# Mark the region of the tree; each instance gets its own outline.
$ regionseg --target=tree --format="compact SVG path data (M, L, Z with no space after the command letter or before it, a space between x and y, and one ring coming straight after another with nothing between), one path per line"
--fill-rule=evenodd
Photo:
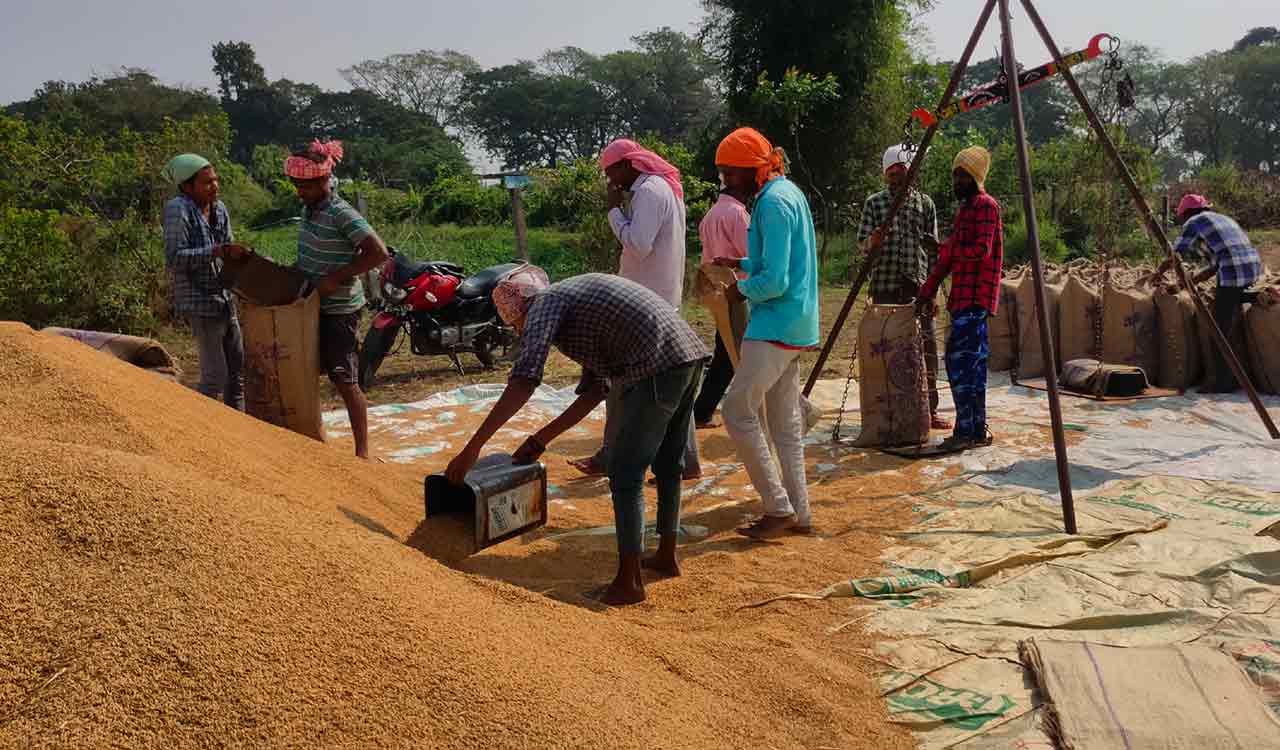
M1280 167L1280 43L1253 45L1231 56L1230 65L1233 79L1234 99L1237 103L1235 130L1237 134L1236 154L1240 165L1247 169L1267 169L1274 172Z
M447 49L441 51L423 50L412 53L393 54L378 60L366 60L338 72L354 87L367 90L408 110L431 117L443 127L456 125L456 110L466 75L480 71L480 66L470 55Z
M212 52L214 63L213 71L219 80L219 89L224 102L239 99L241 95L248 91L267 87L268 83L263 67L256 61L256 54L251 45L246 42L222 42L213 44Z
M1201 161L1213 165L1222 164L1232 157L1234 150L1235 111L1236 105L1230 59L1224 53L1210 53L1193 59L1188 65L1182 96L1185 107L1181 132L1181 145L1186 152L1199 155Z
M762 73L775 81L782 80L789 68L798 68L821 79L832 74L840 89L839 99L818 105L799 128L799 143L806 154L822 154L823 159L812 162L814 184L842 203L848 202L855 192L856 174L878 172L872 164L886 134L899 128L868 97L880 69L890 62L909 19L894 0L855 0L837 3L818 3L799 0L703 0L709 12L702 37L721 66L731 117L738 122L753 124L776 141L786 139L789 129L783 114L761 112L753 96Z
M616 121L600 91L588 81L577 77L542 73L533 62L523 62L468 75L463 90L462 119L478 137L489 152L500 157L507 168L521 168L540 165L554 168L567 160L597 154L616 130Z
M1233 46L1233 52L1243 52L1253 47L1267 45L1275 46L1280 45L1280 30L1276 27L1257 27L1252 29Z
M69 132L82 132L93 135L110 135L125 129L146 133L160 130L168 118L181 120L200 115L212 115L219 112L217 100L204 91L161 85L149 71L137 68L122 68L118 74L106 77L94 77L82 83L59 81L46 82L28 101L16 103L7 108L11 114L20 114L30 120L50 124Z

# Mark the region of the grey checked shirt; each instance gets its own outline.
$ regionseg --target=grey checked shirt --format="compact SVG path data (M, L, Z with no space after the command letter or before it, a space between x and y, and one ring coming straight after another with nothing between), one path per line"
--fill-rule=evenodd
M510 376L541 382L552 345L583 367L583 386L603 378L620 387L682 365L707 359L711 352L675 309L657 294L634 282L613 275L593 273L578 276L553 284L535 298L527 313L521 340L521 349Z
M938 233L935 205L929 196L917 190L912 190L885 238L880 256L870 278L869 286L871 295L890 295L898 291L906 280L913 282L917 288L928 278L932 262L937 258L931 258L919 240L922 233L937 239ZM886 220L893 201L893 194L887 189L869 197L864 206L858 239L864 241Z
M234 242L228 213L222 202L218 201L211 207L208 221L190 197L182 194L167 202L164 209L163 224L166 266L173 277L175 311L181 314L199 317L218 317L228 313L236 315L228 291L224 289L218 279L222 261L213 257L214 246Z

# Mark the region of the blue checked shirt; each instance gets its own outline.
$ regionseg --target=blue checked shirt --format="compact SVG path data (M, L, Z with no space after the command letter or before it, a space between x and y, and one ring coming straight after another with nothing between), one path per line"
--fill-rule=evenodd
M1217 270L1217 283L1219 287L1246 288L1254 284L1262 275L1263 266L1259 255L1246 234L1234 220L1217 212L1205 211L1194 216L1184 224L1182 233L1175 246L1175 250L1182 255L1192 254L1208 260Z
M230 302L229 292L223 288L217 277L223 262L212 255L215 246L234 242L228 213L222 202L218 201L211 207L208 221L193 200L183 193L167 202L164 209L163 224L166 266L173 278L175 311L188 316L201 317L217 317L228 314L235 317L235 307Z
M510 375L541 383L546 361L553 346L584 368L580 391L603 378L608 378L613 386L620 387L689 363L706 360L711 353L674 307L654 292L632 281L608 274L588 273L553 284L534 299L527 312L519 352Z

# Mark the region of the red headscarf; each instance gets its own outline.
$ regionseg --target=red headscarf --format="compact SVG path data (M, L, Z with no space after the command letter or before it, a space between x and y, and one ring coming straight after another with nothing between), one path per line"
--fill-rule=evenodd
M785 175L785 159L783 149L774 147L759 131L744 127L734 131L721 142L717 150L715 161L718 166L753 168L757 170L757 187L761 187L772 178Z
M298 154L288 157L284 164L284 171L288 177L305 180L322 178L330 176L334 167L343 157L343 149L341 141L333 140L322 143L317 139L312 142L305 155Z
M600 168L603 170L625 159L631 162L632 166L642 173L661 177L670 185L677 198L683 202L684 193L681 181L681 174L677 168L655 153L628 139L617 139L607 146L599 157Z

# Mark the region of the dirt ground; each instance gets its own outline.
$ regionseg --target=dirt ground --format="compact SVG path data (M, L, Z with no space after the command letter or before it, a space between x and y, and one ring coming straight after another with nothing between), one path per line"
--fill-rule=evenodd
M484 370L473 355L461 355L465 374L459 375L447 357L420 357L412 354L406 340L402 338L396 351L385 360L368 395L371 404L411 403L435 393L470 384L504 382L506 365L494 370ZM182 383L193 386L199 379L198 359L189 330L182 325L163 329L156 337L177 360L182 370ZM855 322L864 303L861 298L823 370L822 378L843 378L848 375L856 334ZM562 386L576 382L580 368L554 350L545 372L547 385ZM822 314L824 340L847 296L848 288L828 287L822 290ZM691 301L684 308L688 320L710 346L714 340L715 328L713 319L702 307ZM322 389L322 406L327 410L342 408L341 398L326 380ZM818 356L816 351L802 355L801 377L807 377ZM361 341L372 317L366 313L362 326Z

